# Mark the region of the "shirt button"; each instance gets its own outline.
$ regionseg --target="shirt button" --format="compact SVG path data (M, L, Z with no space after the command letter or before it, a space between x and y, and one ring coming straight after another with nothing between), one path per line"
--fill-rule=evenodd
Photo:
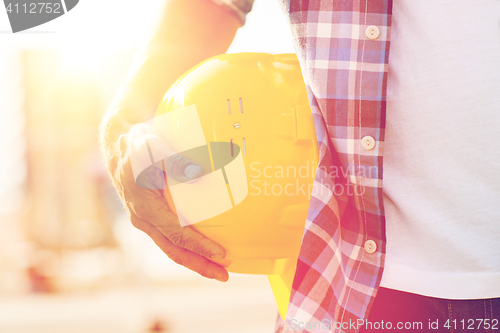
M377 39L380 33L379 28L376 26L369 26L366 30L365 32L367 37L371 40L373 40Z
M362 147L366 150L372 150L375 146L375 140L373 137L369 136L366 136L361 139L361 143Z
M376 252L377 247L375 242L372 240L367 240L364 245L364 249L368 254L372 254L372 253Z

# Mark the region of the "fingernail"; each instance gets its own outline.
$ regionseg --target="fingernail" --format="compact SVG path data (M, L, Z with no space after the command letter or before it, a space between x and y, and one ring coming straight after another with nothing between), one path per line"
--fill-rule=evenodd
M195 164L191 164L187 166L184 171L184 175L189 179L193 178L195 176L201 171L201 167Z
M222 255L211 255L210 258L215 259L223 259Z

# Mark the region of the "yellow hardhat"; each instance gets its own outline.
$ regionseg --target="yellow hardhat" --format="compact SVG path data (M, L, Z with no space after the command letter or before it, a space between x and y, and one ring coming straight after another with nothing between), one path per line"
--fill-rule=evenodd
M275 55L258 53L220 55L206 60L186 73L169 89L158 109L154 122L165 140L175 152L187 157L201 166L204 173L197 179L184 184L168 177L168 190L164 191L166 199L179 216L182 225L190 225L200 233L226 248L226 260L213 260L225 267L229 272L268 275L276 298L281 316L285 317L308 209L318 158L318 151L312 115L297 57L292 54Z

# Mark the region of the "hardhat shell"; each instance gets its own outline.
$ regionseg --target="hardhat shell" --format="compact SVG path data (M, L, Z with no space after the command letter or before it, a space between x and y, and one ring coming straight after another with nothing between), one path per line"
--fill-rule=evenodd
M226 154L226 161L232 161L238 153L243 159L247 195L238 202L232 201L232 208L218 215L191 225L197 231L225 248L227 258L214 261L224 266L230 272L287 277L284 287L273 286L273 290L283 288L289 297L292 279L299 252L318 160L318 149L312 116L305 85L297 58L292 54L243 53L220 55L206 60L184 74L167 92L157 111L157 116L194 105L198 114L205 139L213 151L214 143L221 143L219 154ZM202 167L204 175L214 172L217 164L212 151L210 165L197 160L197 156L187 156ZM279 309L282 316L286 311L287 297ZM172 203L169 191L163 191L168 202ZM198 202L191 202L190 209L196 210Z

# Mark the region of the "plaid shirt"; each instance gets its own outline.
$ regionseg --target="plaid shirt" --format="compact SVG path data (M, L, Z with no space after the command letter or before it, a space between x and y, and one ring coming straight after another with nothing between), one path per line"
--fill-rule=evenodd
M382 162L386 109L387 73L392 6L392 0L341 0L337 1L305 0L280 0L283 9L288 15L297 53L305 79L313 114L320 152L320 162L316 177L285 324L279 318L276 332L356 332L356 320L365 318L373 302L381 279L385 255L385 223L382 194Z
M385 223L382 192L382 158L385 126L387 73L392 6L392 0L279 0L288 17L295 43L296 50L304 76L314 119L320 154L318 167L287 315L285 323L279 316L275 332L355 332L357 320L365 318L376 294L381 279L385 255ZM211 0L224 5L242 19L251 8L253 0Z

